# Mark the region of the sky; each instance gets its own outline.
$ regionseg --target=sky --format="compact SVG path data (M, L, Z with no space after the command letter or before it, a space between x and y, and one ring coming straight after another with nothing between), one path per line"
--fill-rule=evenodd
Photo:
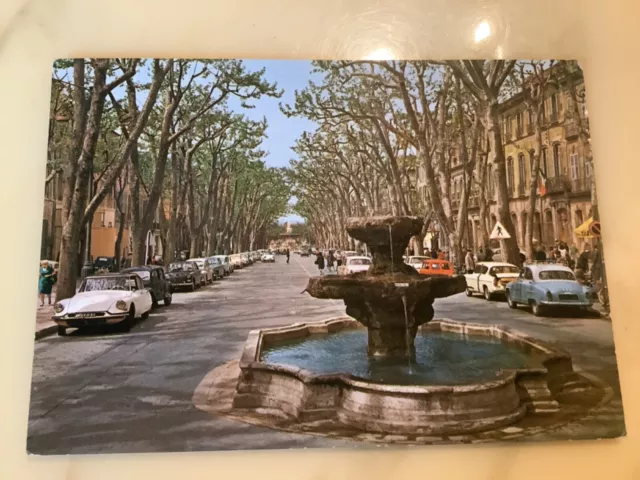
M266 68L264 76L268 81L277 83L278 89L285 90L281 98L263 97L251 102L256 107L252 109L242 108L237 98L232 98L229 102L229 107L233 110L255 120L260 120L266 116L268 124L267 133L268 138L263 142L262 147L268 154L266 160L267 165L275 167L286 167L295 155L291 148L304 130L310 131L315 128L315 124L307 119L297 117L288 119L280 110L279 104L293 104L295 100L295 91L305 88L311 76L312 65L310 61L262 60L248 60L244 62L248 70L255 71ZM302 218L295 214L280 218L280 223L287 221L294 223L303 222Z

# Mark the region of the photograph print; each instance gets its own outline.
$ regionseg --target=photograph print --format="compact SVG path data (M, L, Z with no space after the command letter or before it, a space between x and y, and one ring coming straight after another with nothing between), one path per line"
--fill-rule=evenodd
M510 60L400 61L373 56L366 60L312 61L92 58L62 59L53 64L47 147L42 153L44 194L33 366L27 442L30 454L47 455L421 445L456 443L523 442L611 438L626 435L609 305L605 264L583 70L575 60Z

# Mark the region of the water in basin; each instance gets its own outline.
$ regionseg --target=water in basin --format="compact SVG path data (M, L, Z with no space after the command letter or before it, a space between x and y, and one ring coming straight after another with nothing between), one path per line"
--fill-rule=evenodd
M516 345L503 342L497 338L481 336L464 336L458 333L437 331L419 332L415 339L416 358L409 365L406 359L391 358L373 359L367 356L367 331L363 329L343 331L329 335L315 335L302 339L289 341L266 347L262 353L262 361L266 363L299 367L315 373L347 373L369 380L391 384L422 385L454 385L480 382L494 379L499 370L538 367L540 363L535 357L519 349Z

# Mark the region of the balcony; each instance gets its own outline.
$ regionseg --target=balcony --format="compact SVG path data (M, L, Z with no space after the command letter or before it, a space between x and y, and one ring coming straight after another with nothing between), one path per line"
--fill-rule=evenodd
M570 189L573 194L580 194L589 193L591 190L592 182L590 177L582 177L570 180Z
M564 123L564 135L567 140L575 138L579 136L580 132L580 130L578 124L573 120Z
M557 177L551 177L547 179L546 184L546 189L548 193L558 193L567 192L571 191L571 182L567 176L559 176Z

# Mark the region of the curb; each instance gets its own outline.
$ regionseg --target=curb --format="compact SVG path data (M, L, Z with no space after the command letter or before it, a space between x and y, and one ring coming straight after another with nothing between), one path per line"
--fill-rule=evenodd
M35 332L35 340L38 340L52 335L56 333L57 333L57 325L52 325L39 330Z

